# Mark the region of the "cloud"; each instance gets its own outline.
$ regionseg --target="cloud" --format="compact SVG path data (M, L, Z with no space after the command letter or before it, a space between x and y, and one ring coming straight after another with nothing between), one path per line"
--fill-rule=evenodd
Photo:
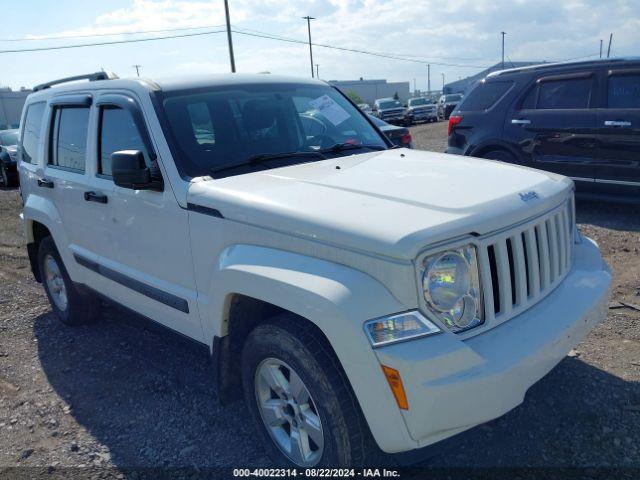
M500 31L506 31L506 55L512 61L564 59L598 54L600 38L607 42L609 32L614 32L613 54L628 54L639 50L640 44L640 3L636 0L458 0L454 2L429 0L230 0L232 23L236 26L302 40L307 39L307 26L302 16L313 15L312 32L314 42L416 58L424 63L414 63L314 47L314 62L320 64L321 77L335 79L374 77L402 80L417 78L419 87L426 84L426 62L432 65L432 84L439 84L441 72L450 80L475 73L483 67L497 63L501 55ZM132 0L128 6L97 14L87 25L62 30L56 34L63 36L216 25L224 24L223 0L192 1L180 0ZM225 35L161 43L122 46L118 52L127 52L133 57L143 56L147 72L228 71L228 58ZM240 71L266 71L307 76L309 67L307 46L234 34L234 40L237 64ZM83 55L94 55L89 48Z

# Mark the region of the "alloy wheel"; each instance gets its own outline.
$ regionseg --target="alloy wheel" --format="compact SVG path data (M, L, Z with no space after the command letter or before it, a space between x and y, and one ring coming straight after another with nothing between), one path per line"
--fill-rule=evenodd
M255 395L262 420L273 441L287 458L298 466L307 467L315 465L319 462L323 454L324 442L322 423L314 401L308 389L297 373L287 363L275 358L267 358L258 365L255 376Z
M59 310L64 311L67 309L68 303L67 291L63 277L59 266L54 257L50 255L46 255L44 261L44 275L46 284L51 297L55 305Z

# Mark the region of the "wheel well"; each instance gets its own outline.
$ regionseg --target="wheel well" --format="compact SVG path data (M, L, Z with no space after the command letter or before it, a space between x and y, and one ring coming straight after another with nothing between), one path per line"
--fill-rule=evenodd
M314 323L307 319L275 305L245 295L233 294L229 300L225 321L227 325L227 334L223 337L215 337L212 354L213 366L219 401L226 404L242 398L242 378L238 375L244 343L250 332L263 322L277 315L284 313L289 313L296 316L299 320L312 328L316 329L322 339L326 342L327 350L335 356L338 365L337 357L330 343L322 331Z
M491 151L502 151L507 153L512 156L517 160L518 156L509 148L503 145L490 144L481 147L472 152L470 155L471 156L482 158L486 154Z
M32 272L37 282L41 282L41 276L38 263L38 252L41 241L45 238L52 235L51 234L47 227L40 223L33 220L32 225L32 234L33 242L28 243L27 246L28 254Z

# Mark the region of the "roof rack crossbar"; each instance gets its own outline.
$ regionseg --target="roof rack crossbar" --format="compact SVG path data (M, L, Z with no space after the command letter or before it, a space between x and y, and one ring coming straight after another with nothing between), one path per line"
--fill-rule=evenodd
M55 85L76 81L83 80L95 81L100 80L107 80L120 78L112 72L105 71L101 71L92 73L68 77L44 83L37 85L33 88L33 91L40 91L51 87Z

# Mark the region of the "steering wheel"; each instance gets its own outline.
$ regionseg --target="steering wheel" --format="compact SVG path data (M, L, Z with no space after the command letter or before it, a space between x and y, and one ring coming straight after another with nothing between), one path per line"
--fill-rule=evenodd
M310 147L311 146L318 146L319 145L321 149L329 148L333 146L336 142L331 136L324 134L321 134L313 136L306 141L306 146Z

